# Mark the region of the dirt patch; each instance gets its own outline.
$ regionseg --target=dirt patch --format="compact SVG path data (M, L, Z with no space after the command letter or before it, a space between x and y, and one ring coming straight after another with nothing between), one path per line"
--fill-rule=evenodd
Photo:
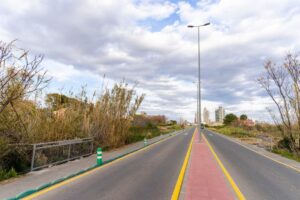
M240 141L248 144L255 145L262 148L268 149L272 149L277 143L279 139L260 134L259 134L255 136L257 137L240 138L239 139Z
M248 144L254 145L258 145L261 141L260 139L256 138L239 138L240 141Z

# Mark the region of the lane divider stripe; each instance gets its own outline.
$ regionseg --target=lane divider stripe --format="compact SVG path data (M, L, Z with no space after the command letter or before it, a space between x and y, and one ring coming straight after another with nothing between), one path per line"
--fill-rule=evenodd
M226 169L225 167L215 152L211 145L206 138L204 134L202 134L204 139L205 139L205 141L208 145L209 148L213 155L220 167L230 184L231 185L239 200L246 200L246 199L238 187L229 173Z
M171 200L178 200L180 193L184 177L187 167L187 166L191 152L192 146L196 132L197 132L197 128L195 128L195 130L191 139L186 155L181 169L175 186L172 195Z

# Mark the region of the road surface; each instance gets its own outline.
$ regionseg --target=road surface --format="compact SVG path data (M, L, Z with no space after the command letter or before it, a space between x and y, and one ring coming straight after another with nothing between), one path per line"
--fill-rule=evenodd
M130 156L86 174L75 178L76 179L58 184L34 194L36 199L55 199L66 200L70 199L74 200L78 199L124 200L133 200L137 199L150 200L170 200L190 142L195 128L163 141L148 148L142 151L135 153ZM300 200L300 172L290 168L258 154L230 140L224 136L215 133L208 130L204 130L204 134L225 167L244 196L249 200ZM216 161L213 162L219 167ZM212 152L206 152L207 155ZM209 191L214 188L208 188Z
M51 200L55 199L66 200L70 199L75 200L89 199L90 200L96 199L107 200L133 200L137 199L150 200L170 200L175 185L185 156L195 128L193 128L164 141L154 145L143 151L134 154L110 165L76 179L66 184L59 186L55 186L46 192L42 191L35 199L47 199Z
M208 140L225 166L244 195L249 200L300 200L300 172L273 161L256 153L245 148L238 144L227 139L220 135L205 129L205 135Z

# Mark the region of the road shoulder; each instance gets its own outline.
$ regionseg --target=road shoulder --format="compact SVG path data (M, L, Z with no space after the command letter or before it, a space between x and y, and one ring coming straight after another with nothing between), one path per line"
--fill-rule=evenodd
M240 140L236 138L232 138L219 133L211 130L208 131L218 135L223 138L240 145L241 146L249 150L258 154L284 166L292 169L296 171L300 172L300 162L299 162L286 158L274 153L268 151L263 148L253 145L245 143Z

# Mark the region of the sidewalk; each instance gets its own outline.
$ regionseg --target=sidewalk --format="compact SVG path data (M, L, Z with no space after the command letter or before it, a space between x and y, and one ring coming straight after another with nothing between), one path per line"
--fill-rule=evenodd
M0 182L0 199L12 198L21 193L30 189L36 188L46 183L48 183L75 173L88 168L96 164L96 156L94 153L93 155L59 165L37 171L32 172L20 177L6 181ZM103 152L103 161L105 161L141 148L144 146L143 140L139 142L135 143L107 152ZM170 136L173 134L177 134L183 131L178 131L172 133L159 136L148 140L148 144L151 144L165 138Z
M207 144L203 138L199 143L199 135L200 134L196 133L194 141L190 158L190 164L189 168L187 172L186 180L185 193L184 199L187 200L228 200L235 199L235 196L218 164L212 154Z

